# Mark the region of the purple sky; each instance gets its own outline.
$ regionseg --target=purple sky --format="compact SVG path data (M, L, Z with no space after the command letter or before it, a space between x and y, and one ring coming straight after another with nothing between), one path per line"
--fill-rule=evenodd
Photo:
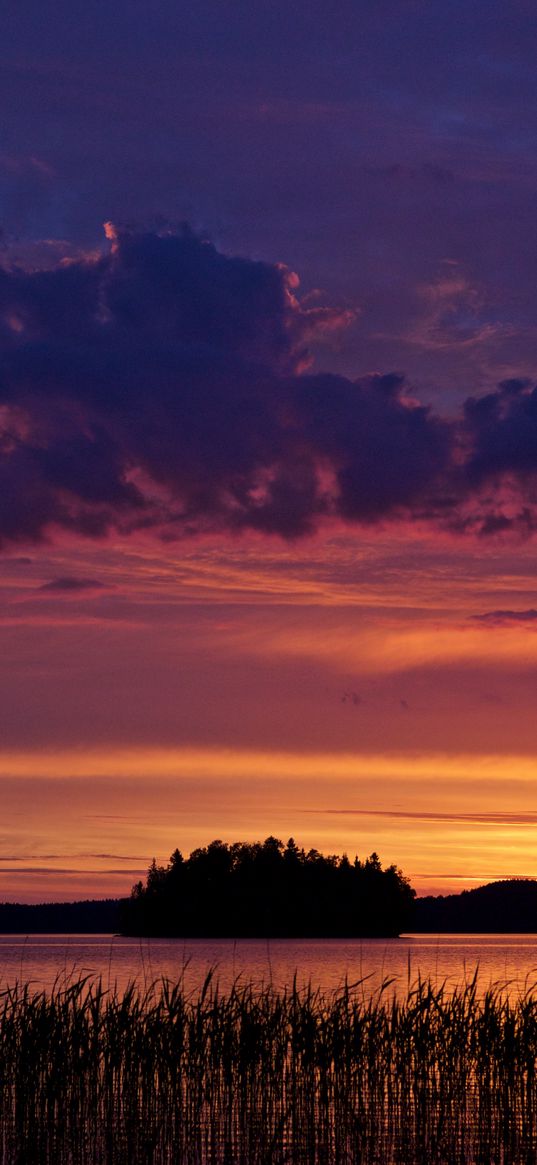
M0 800L0 898L64 897L125 891L151 858L211 840L292 833L307 844L397 860L421 890L515 874L535 874L537 637L534 533L537 523L537 318L535 307L537 180L537 20L534 4L437 0L248 2L6 0L2 35L0 155L0 594Z
M359 317L329 365L349 373L403 369L431 400L441 389L450 399L512 374L533 371L536 343L533 304L537 167L536 28L533 4L431 0L270 3L198 0L194 5L163 0L158 5L120 0L112 6L73 1L9 4L2 42L0 174L5 238L13 255L32 239L67 240L71 246L96 244L103 220L149 224L153 219L187 220L207 232L223 250L288 264L300 273L304 289L320 288L330 301L359 310Z

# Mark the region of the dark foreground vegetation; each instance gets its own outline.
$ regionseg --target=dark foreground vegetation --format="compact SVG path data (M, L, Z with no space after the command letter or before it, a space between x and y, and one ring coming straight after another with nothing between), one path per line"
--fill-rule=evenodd
M357 986L328 999L310 990L277 992L240 985L223 995L210 979L196 999L165 982L141 995L133 988L120 997L84 980L45 996L21 987L4 991L0 1005L0 1138L2 1165L342 1165L528 1165L537 1159L537 999L525 998L510 1002L492 989L480 1000L474 979L453 993L419 982L402 1002L390 997L388 989L372 1000Z
M375 853L361 863L357 858L351 863L347 857L325 856L313 849L307 852L290 839L285 847L279 839L270 836L262 843L235 843L231 845L218 841L194 851L187 860L176 849L166 867L152 863L145 884L139 882L122 908L121 930L131 935L264 937L395 936L410 925L414 893L409 882L394 865L384 869Z

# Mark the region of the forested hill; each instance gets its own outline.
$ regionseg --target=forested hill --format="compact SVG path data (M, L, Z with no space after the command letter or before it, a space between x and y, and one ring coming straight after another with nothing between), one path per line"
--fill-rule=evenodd
M186 860L177 849L166 867L152 863L145 883L138 883L123 907L121 926L123 932L131 935L264 937L395 936L410 925L414 893L407 880L394 865L384 869L375 853L362 862L300 849L291 838L286 845L273 836L263 842L226 844L217 840L204 848L195 850Z
M54 903L34 904L0 903L0 934L30 934L34 933L53 934L77 934L115 933L119 930L120 914L120 900L110 899Z
M198 865L197 897L176 896L178 877L172 873L178 861L174 857L166 869L152 864L146 884L138 884L130 899L94 900L33 905L0 903L0 934L65 933L114 933L202 935L224 934L236 937L246 933L313 935L392 935L406 931L429 933L537 933L537 880L498 881L460 894L414 899L405 879L393 867L383 871L374 855L359 865L360 877L350 877L345 859L321 859L329 864L325 893L315 881L320 871L313 868L321 855L304 855L307 871L302 887L296 880L285 911L278 915L279 927L268 930L270 901L261 914L260 882L254 883L258 896L250 895L249 929L234 930L230 900L221 890L215 894L211 871L214 850L208 859L209 847L192 855L194 863L206 863L203 879ZM276 908L286 884L276 878L273 889L272 908ZM204 894L210 901L210 911L193 919L194 901L201 908ZM233 899L237 911L240 894ZM282 859L285 852L282 846L279 852ZM186 867L192 858L181 863ZM344 880L348 887L341 891ZM296 916L303 909L302 918Z
M471 933L537 933L537 880L518 879L494 882L468 891L446 896L416 898L413 909L414 919L411 929L418 932Z

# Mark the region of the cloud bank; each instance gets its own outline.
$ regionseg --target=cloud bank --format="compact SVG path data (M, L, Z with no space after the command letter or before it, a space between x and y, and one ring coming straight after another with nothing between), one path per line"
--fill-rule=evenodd
M60 528L95 537L152 528L165 538L212 530L235 532L251 529L288 538L308 534L329 519L366 524L407 517L486 534L510 528L533 530L537 456L537 390L526 381L509 381L487 396L468 400L463 417L446 420L415 401L401 376L376 374L356 379L308 371L308 343L348 323L349 313L300 303L297 277L281 266L221 254L212 244L185 228L176 233L117 230L108 224L109 252L61 262L51 270L0 269L0 545L39 540Z

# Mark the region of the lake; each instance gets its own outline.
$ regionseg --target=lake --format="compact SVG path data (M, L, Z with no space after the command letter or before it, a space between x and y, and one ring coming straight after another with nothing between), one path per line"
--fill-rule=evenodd
M224 990L238 978L258 985L271 983L276 989L291 985L295 974L300 985L310 982L325 992L337 990L346 980L352 985L362 980L365 995L373 994L387 977L395 982L390 989L406 995L407 985L419 976L453 986L470 977L478 967L480 985L484 990L492 981L508 985L511 993L518 994L537 984L537 935L406 935L396 939L330 939L268 940L137 939L107 935L0 935L0 986L19 981L30 981L36 989L50 989L56 979L84 975L102 978L104 984L124 989L129 981L136 980L143 987L163 977L174 981L182 977L186 991L197 992L211 968Z

